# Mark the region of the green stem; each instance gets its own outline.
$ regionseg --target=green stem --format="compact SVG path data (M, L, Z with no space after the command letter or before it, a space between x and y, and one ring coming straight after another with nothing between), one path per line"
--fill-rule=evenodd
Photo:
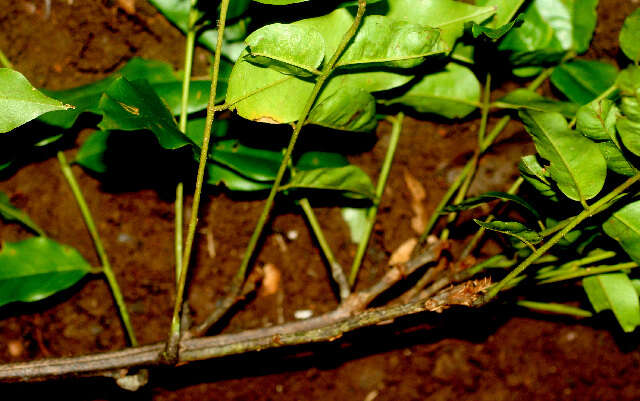
M331 273L334 281L338 287L341 301L345 299L350 295L350 287L341 265L337 261L325 237L313 210L307 198L303 198L298 201L306 216L325 258L330 267Z
M350 287L354 285L366 251L374 226L381 199L383 195L391 168L393 160L402 129L404 114L399 112L396 117L392 119L392 129L389 146L386 153L381 169L380 175L377 182L376 191L376 198L373 205L369 209L367 213L367 224L364 235L359 243L354 260L352 264L349 279Z
M188 30L186 34L184 62L184 71L181 102L181 110L179 124L180 131L186 134L188 118L188 105L193 62L193 58L195 45L196 29L195 25L197 21L198 13L195 8L197 1L191 0L189 12ZM174 235L175 271L176 286L178 286L183 264L182 265L183 249L183 230L184 186L182 181L179 181L176 186L175 210Z
M640 266L635 262L627 262L614 265L605 265L583 268L577 271L573 271L548 278L539 282L539 284L547 284L552 283L599 274L615 272L623 270L628 270Z
M571 261L559 266L548 266L537 271L536 279L541 280L576 271L581 267L590 264L602 261L616 256L616 252L612 251L601 251L589 256Z
M521 301L517 301L517 305L530 309L540 311L548 312L571 315L579 317L591 317L592 313L586 310L562 304L554 303L534 302L536 301L519 300Z
M617 196L640 179L640 174L628 179L612 191L576 216L560 231L553 236L548 241L529 256L505 277L498 283L490 288L484 298L485 302L496 296L503 288L509 284L511 280L518 276L537 259L543 255L548 251L569 232L583 221L593 216L595 210L599 209Z
M481 119L480 128L478 132L478 144L482 144L484 141L484 136L486 132L488 116L490 108L491 81L491 73L488 73L486 79L484 90L483 100L481 114Z
M1 49L0 52L0 64L7 68L13 68L13 66L9 59L8 59L2 51Z
M178 346L181 333L181 322L180 315L182 307L189 264L197 225L199 208L206 164L209 152L209 145L215 113L215 99L220 68L221 50L226 22L226 18L230 0L222 0L220 8L220 17L218 23L218 32L211 87L207 110L205 125L193 201L192 209L182 261L182 266L178 282L169 337L165 353L166 362L173 363L178 360Z
M591 103L596 103L608 97L618 89L618 88L617 84L614 84L606 90L593 100L592 99ZM575 117L570 121L569 126L571 129L575 125L577 120L577 116L573 116Z
M125 328L130 344L135 347L138 343L132 326L125 302L116 278L109 261L90 211L83 196L80 188L76 180L64 154L62 151L58 151L57 155L62 172L70 187L83 217L84 221L92 239L102 266L102 268L115 300L120 316Z

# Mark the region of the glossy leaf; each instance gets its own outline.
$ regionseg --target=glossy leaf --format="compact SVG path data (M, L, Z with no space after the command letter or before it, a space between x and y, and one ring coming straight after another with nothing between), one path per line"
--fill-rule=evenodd
M638 90L640 87L640 67L633 65L621 71L618 75L616 82L616 84L621 91L623 96L637 96Z
M295 164L295 169L301 171L306 170L310 170L318 168L335 167L343 167L349 165L347 158L343 154L331 152L309 151L311 152L306 152L301 155Z
M220 185L222 184L230 190L235 191L256 191L271 189L272 184L267 182L261 182L252 180L232 170L213 162L208 162L206 168L206 183L210 185Z
M606 310L612 310L622 329L626 332L632 332L640 323L640 306L636 292L630 280L626 274L622 273L613 273L587 277L583 281L583 286L592 305L597 313Z
M218 163L227 167L255 181L273 181L275 178L282 159L282 153L277 151L249 147L241 144L236 140L221 140L212 145L211 158Z
M104 173L108 170L104 160L104 155L107 149L107 145L110 135L110 131L96 131L89 136L81 146L75 158L75 162L88 169L98 173Z
M454 63L449 63L444 71L428 74L405 93L399 97L385 102L387 104L403 104L409 106L422 113L433 113L449 118L459 118L467 116L479 106L480 94L480 84L472 71L465 67Z
M253 32L246 38L247 52L243 59L258 65L272 68L282 73L303 76L312 76L317 73L318 69L324 58L325 52L325 44L321 34L313 28L291 24L283 24L277 23L265 26Z
M495 7L496 13L490 21L485 25L494 29L509 23L525 2L525 0L476 0L475 3L479 6L488 6Z
M510 32L499 45L499 49L511 53L510 60L515 65L537 65L559 61L566 52L572 50L580 54L587 50L597 21L596 7L599 0L532 0L523 12L525 21L521 27Z
M42 93L34 88L24 76L18 72L7 68L0 68L0 111L0 133L4 133L12 130L32 120L45 113L56 110L67 110L73 107L46 96Z
M568 117L572 117L576 114L578 107L575 103L563 102L547 98L535 92L528 89L519 88L509 93L505 96L494 103L495 107L508 108L512 108L520 110L529 110L539 112L557 112Z
M550 177L548 173L540 164L536 156L534 155L527 155L522 158L518 166L522 176L525 180L543 195L553 201L557 201L559 200L549 180Z
M640 202L636 201L625 206L614 213L602 226L605 233L612 238L619 242L621 246L630 257L636 262L640 262Z
M627 57L637 64L640 62L640 39L640 8L636 8L625 20L620 33L619 38L620 47Z
M485 222L480 220L474 219L477 224L486 229L499 232L513 237L530 247L542 241L543 237L535 231L528 229L523 223L512 221L499 221Z
M608 89L615 83L618 72L617 68L613 65L604 62L592 60L576 60L561 64L554 69L550 79L554 86L560 90L567 98L576 103L583 104L587 104L596 98Z
M449 205L444 208L444 212L455 212L472 209L480 206L488 202L498 199L505 201L511 201L523 207L531 213L535 218L540 219L540 215L534 207L527 201L523 198L518 196L503 192L491 191L478 196L465 199L463 202L455 205Z
M310 0L253 0L259 3L267 4L272 5L286 5L304 2L308 1Z
M68 246L60 244L46 237L37 237L14 243L4 243L0 255L0 305L18 301L27 302L37 301L70 287L91 271L91 266L77 251Z
M365 132L373 130L377 126L377 121L375 117L376 106L374 97L368 92L360 88L346 87L341 90L335 92L319 100L310 112L307 122L310 123L334 129L359 132Z
M347 197L362 199L362 198L375 199L375 190L370 178L358 166L349 165L349 166L330 168L321 168L310 170L298 171L281 190L298 189L306 189L329 190L342 191Z
M548 171L560 189L568 198L584 203L598 194L602 189L606 176L606 162L595 143L573 131L569 129L566 121L559 113L544 113L525 111L519 113L528 132L532 135L537 150L541 157L549 161Z
M43 230L23 211L19 209L12 205L8 196L4 192L0 191L0 217L7 221L13 221L18 222L42 236L45 235Z
M404 0L388 0L389 9L386 15L395 20L404 21L439 29L441 32L441 38L449 50L453 49L455 41L463 35L465 23L471 22L480 23L488 19L496 13L496 8L491 6L477 6L458 1L448 0L432 0L426 1Z
M188 137L179 130L173 116L162 101L155 93L150 85L144 80L130 82L122 77L116 80L103 95L99 103L99 107L104 117L99 126L102 130L122 130L126 131L148 129L154 133L160 145L166 149L175 149L192 144Z
M368 212L368 208L360 207L362 208L343 207L345 208L341 208L341 216L349 228L350 238L353 243L358 244L364 239L368 225L368 220L367 216Z
M440 31L433 28L404 21L396 21L388 17L377 15L373 15L365 17L352 42L338 60L336 67L355 67L363 64L369 65L379 65L388 67L409 68L414 67L423 62L426 56L445 52L443 48L439 45Z
M596 142L600 151L605 158L608 169L616 173L626 176L632 176L638 173L638 171L627 159L618 146L610 141L604 141L600 142Z
M604 98L603 100L589 103L581 107L576 114L576 128L584 135L592 139L601 140L610 140L617 144L617 139L615 125L619 115L619 110L612 101Z
M617 120L616 126L617 130L624 145L627 149L636 155L640 155L640 121L634 121L628 118L621 118Z
M471 24L471 31L474 38L478 38L480 37L488 39L495 42L500 39L515 27L519 27L524 22L524 18L523 14L519 14L517 18L501 26L493 28L487 25L487 26L474 23Z

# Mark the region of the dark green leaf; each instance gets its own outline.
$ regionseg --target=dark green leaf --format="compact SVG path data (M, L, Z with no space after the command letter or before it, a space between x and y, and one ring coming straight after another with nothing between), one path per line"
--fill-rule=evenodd
M636 292L631 282L626 274L622 273L615 273L586 277L583 281L583 286L592 305L597 313L606 310L612 310L622 329L626 332L632 332L640 323L640 306Z
M335 167L343 167L349 165L347 158L343 155L339 153L328 152L310 151L301 155L295 165L296 170L302 171L305 170L310 170L318 168Z
M476 0L475 3L479 6L488 6L495 7L497 11L495 15L486 25L492 28L497 28L509 23L523 4L524 4L525 0Z
M505 221L500 221L484 222L477 219L473 219L477 224L486 229L499 232L514 237L529 247L533 247L533 245L542 241L543 237L538 233L527 228L526 226L519 222L511 221L503 222Z
M637 64L640 62L640 39L640 8L636 8L625 20L619 36L620 47L627 57Z
M99 173L104 173L108 170L104 160L104 154L107 149L107 144L110 134L108 131L97 131L90 135L81 146L75 158L75 162L90 170Z
M405 93L399 97L385 102L387 104L394 104L399 103L409 106L422 113L434 113L449 118L458 118L465 117L479 107L480 91L480 84L472 71L465 67L454 63L449 63L444 71L426 75L423 79L414 85Z
M130 82L123 77L116 79L103 95L98 106L104 115L103 119L99 126L102 130L127 130L125 131L148 129L154 133L160 145L166 149L175 149L192 144L188 137L179 130L173 116L162 101L155 93L150 85L144 80Z
M42 236L46 235L44 232L26 213L12 205L8 196L4 192L0 191L0 217L7 221L15 221L20 223Z
M85 259L74 249L44 237L39 237L13 243L4 243L0 256L0 305L18 301L27 302L32 302L40 300L69 287L74 284L91 271L91 267Z
M500 39L515 27L519 27L524 21L524 14L519 14L517 18L501 26L494 28L487 26L474 23L471 24L471 31L474 38L483 37L495 42Z
M528 132L532 135L535 144L540 156L550 162L548 169L551 176L556 182L560 190L569 198L585 204L587 200L596 196L603 187L607 170L606 161L600 152L596 144L588 139L569 129L566 120L558 113L543 113L528 111L521 111L520 115Z
M312 189L341 191L347 197L362 199L362 198L375 199L375 190L370 178L357 166L350 165L348 166L333 168L322 168L300 171L295 174L288 183L281 188L281 190L298 189Z
M12 130L32 120L45 113L56 110L69 110L74 106L66 105L57 100L46 96L34 88L24 76L18 72L7 68L0 68L0 111L0 133L4 133Z
M520 88L522 89L516 89L494 103L495 107L508 108L512 108L522 110L530 110L538 112L557 112L568 117L573 117L577 111L578 105L572 103L559 101L547 98L531 90Z
M614 213L602 226L603 229L607 235L618 241L627 254L636 262L640 262L640 201L636 201L625 206Z
M211 158L218 163L227 167L254 181L274 181L283 156L281 152L255 148L242 145L236 140L221 140L212 145Z
M291 24L283 24L278 23L265 26L253 32L246 38L247 52L244 58L252 63L262 66L269 67L283 73L301 76L312 76L317 73L325 54L325 43L321 33L311 27Z
M615 125L619 115L619 110L612 101L605 99L598 101L589 103L580 107L576 115L576 128L584 135L592 139L601 140L610 140L617 144L617 139Z
M615 83L618 72L617 68L613 65L604 62L592 60L575 60L573 61L561 64L554 69L550 79L554 86L560 90L567 98L574 102L581 104L586 104L597 98L601 94L611 87Z
M559 200L549 181L549 174L540 164L536 156L534 155L527 155L522 158L519 164L519 169L524 179L544 196L553 201L557 201Z
M318 100L309 115L307 122L318 125L340 130L360 132L365 132L373 130L377 126L377 121L375 117L376 106L374 97L368 92L359 88L345 87L340 90L324 96Z
M206 182L210 185L217 185L224 184L229 190L236 191L256 191L271 189L272 183L255 181L248 178L234 171L220 165L214 162L209 162L207 165L207 173Z
M630 163L617 145L610 141L603 141L597 143L599 149L605 158L608 169L616 173L626 176L632 176L638 173L638 170Z
M532 215L540 220L540 216L536 209L528 202L524 198L504 192L491 191L478 196L469 198L459 204L453 205L449 205L444 208L444 212L456 212L470 209L481 206L483 204L498 199L505 201L512 201L528 210Z
M310 0L254 0L254 1L265 4L274 5L286 5L304 2Z

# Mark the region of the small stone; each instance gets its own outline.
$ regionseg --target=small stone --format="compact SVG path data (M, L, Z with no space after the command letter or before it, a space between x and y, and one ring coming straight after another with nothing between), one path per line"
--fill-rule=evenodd
M313 316L313 311L308 309L303 309L305 310L298 310L294 312L294 317L299 320L303 320L308 319Z

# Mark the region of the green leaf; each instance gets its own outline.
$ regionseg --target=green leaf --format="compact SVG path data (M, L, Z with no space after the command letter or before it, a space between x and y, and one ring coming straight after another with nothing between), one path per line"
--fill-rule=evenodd
M107 149L107 145L110 135L110 131L96 131L89 136L81 146L75 158L75 162L88 169L98 173L104 173L108 170L104 160L104 155Z
M600 152L596 144L576 132L570 130L566 121L559 113L544 113L529 111L521 111L520 116L527 130L533 138L537 150L541 157L551 162L548 170L551 176L556 182L560 190L569 198L585 204L587 200L596 196L603 187L607 170L606 161Z
M515 66L530 65L537 65L558 62L567 51L573 51L581 53L587 50L597 21L596 7L599 0L532 0L526 8L523 25L518 29L510 31L500 44L498 49L511 52L510 59Z
M605 99L598 101L589 103L580 107L576 115L576 128L585 136L592 139L601 140L610 140L617 144L617 139L615 125L619 115L619 110L612 101Z
M587 277L583 281L583 286L592 305L597 313L606 310L612 310L622 329L626 332L632 332L640 323L640 306L637 295L633 286L627 275L623 273L613 273Z
M24 212L16 207L10 203L10 199L4 192L0 191L0 217L7 221L15 221L20 223L37 233L38 235L43 236L45 235L44 231Z
M615 66L605 62L590 60L576 60L561 64L554 69L550 78L553 85L561 91L567 98L576 103L582 104L586 104L597 98L601 94L611 87L615 83L618 71Z
M602 227L606 234L620 243L621 246L630 257L636 262L640 262L640 201L636 201L625 206L617 211L604 223Z
M500 39L509 32L512 28L521 26L524 21L524 14L519 14L517 18L501 26L494 28L488 26L482 25L475 23L471 23L471 31L474 38L482 37L495 42Z
M272 187L272 183L268 182L261 182L252 180L232 170L222 166L214 162L208 162L206 166L206 183L210 185L216 185L224 184L229 190L236 191L258 191L270 189Z
M396 21L388 17L377 15L372 15L365 17L352 42L338 60L336 67L356 67L364 64L368 66L375 65L400 68L412 68L422 63L426 56L445 52L439 43L440 33L437 29L404 21Z
M212 147L210 158L218 163L227 167L254 181L274 181L283 156L281 152L274 151L249 147L241 144L236 140L222 140L215 143Z
M253 0L259 3L267 4L272 5L286 5L304 2L310 0Z
M45 237L39 237L13 243L4 243L0 255L0 306L16 301L29 302L37 301L70 287L91 271L91 266L78 252L69 246L63 245Z
M449 205L442 210L446 213L451 212L456 212L476 208L488 202L498 199L505 201L512 201L528 210L532 215L538 219L540 219L540 215L534 207L522 197L503 192L491 191L475 197L468 198L464 201L455 205Z
M307 122L310 123L334 129L359 132L367 132L372 130L376 127L377 123L375 116L376 109L375 98L368 92L359 88L345 87L340 90L332 93L319 100L310 112Z
M283 24L277 23L265 26L255 31L246 38L247 52L243 57L248 61L258 65L272 68L282 73L303 76L311 76L316 75L325 55L325 45L324 40L319 32L313 28L291 24Z
M495 15L486 25L492 28L497 28L509 23L523 4L524 4L525 0L476 0L475 3L479 6L488 6L495 7L497 11Z
M596 142L600 151L605 158L608 169L616 173L626 176L632 176L638 173L638 170L630 163L616 144L610 141L604 141L600 142Z
M485 222L477 219L473 219L477 224L486 229L499 232L514 237L529 247L533 249L533 245L542 241L543 237L538 233L527 228L526 226L519 222L511 221L503 222L505 221L499 221Z
M620 47L627 57L637 64L640 62L640 42L638 38L640 38L640 8L637 8L626 18L622 27L619 37Z
M322 168L300 171L295 174L286 185L282 186L280 190L299 189L305 189L328 190L341 191L346 196L359 199L375 199L375 190L370 178L358 166L349 165L349 166L330 168Z
M495 102L493 106L504 108L512 108L520 110L529 110L539 112L557 112L568 117L572 117L577 113L578 105L573 103L563 102L546 98L531 90L521 88L513 91Z
M151 84L151 87L156 93L167 105L172 115L180 115L182 106L181 104L182 94L182 81ZM187 102L187 113L194 113L206 109L208 103L210 91L211 81L207 80L195 80L190 82L189 96ZM215 101L217 103L224 100L226 86L223 79L219 81L219 86L216 91L217 93Z
M162 101L155 93L150 85L144 80L130 82L122 77L117 79L113 83L103 95L99 103L99 107L104 116L99 126L102 130L122 130L126 131L148 129L154 133L160 145L166 149L175 149L193 144L188 137L179 130L173 116Z
M386 15L394 20L410 22L416 24L428 26L441 30L441 39L446 45L449 50L453 49L455 41L463 35L465 23L470 22L480 23L488 19L496 13L496 8L491 6L486 6L480 7L458 1L448 0L434 0L426 1L404 0L388 0L389 9Z
M353 243L359 244L364 239L368 225L368 220L367 216L368 212L368 208L360 207L361 208L343 207L341 210L341 214L343 219L349 228L350 234L350 238Z
M397 98L386 101L385 104L403 104L409 106L422 113L433 113L449 118L459 118L467 116L479 106L480 94L480 84L472 71L465 67L454 63L449 63L445 70L427 75L414 85L405 93Z
M540 164L536 156L534 155L528 155L521 158L519 165L519 169L523 178L544 196L555 202L559 200L548 179L550 178L548 173Z
M46 96L34 88L24 76L18 72L7 68L0 68L0 108L2 111L0 114L0 133L4 133L12 130L32 120L45 113L56 110L67 110L74 107L64 104L59 101Z
M640 89L640 67L633 65L621 71L618 75L616 82L616 84L622 92L622 96L638 96L638 89Z
M299 171L317 169L315 168L338 167L343 167L349 165L349 162L345 156L339 153L330 152L310 151L311 152L306 152L301 155L295 164L295 169Z
M640 121L634 121L628 118L621 118L617 120L616 126L617 130L624 145L627 149L636 155L640 155Z

